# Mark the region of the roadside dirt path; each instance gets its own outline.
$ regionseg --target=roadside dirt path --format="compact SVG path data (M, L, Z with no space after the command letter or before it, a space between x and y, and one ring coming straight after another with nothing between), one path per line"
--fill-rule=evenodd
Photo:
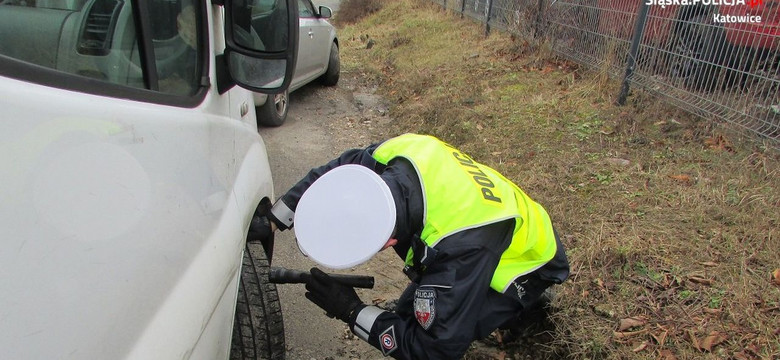
M315 83L302 88L291 94L290 99L291 103L287 122L279 128L263 128L260 132L266 143L272 168L276 197L280 196L312 168L321 165L350 148L361 147L380 140L377 136L377 130L390 121L385 105L372 89L359 84L355 75L343 72L338 87L327 88ZM381 352L356 339L342 322L325 317L324 312L305 298L303 285L278 285L283 309L287 347L287 358L293 360L378 359L382 358ZM391 250L380 254L366 264L342 272L376 276L376 287L372 290L359 290L359 294L365 303L378 303L397 298L406 285L406 279L401 271L402 262ZM298 251L292 231L277 233L273 265L306 270L315 265Z

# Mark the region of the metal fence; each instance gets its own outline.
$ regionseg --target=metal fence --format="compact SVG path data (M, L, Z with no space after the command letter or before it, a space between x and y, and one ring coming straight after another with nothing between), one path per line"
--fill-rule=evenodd
M617 103L624 103L630 86L639 86L663 98L670 103L707 119L724 121L755 135L771 147L780 149L780 9L779 3L768 0L686 1L692 5L661 5L672 2L665 0L431 0L446 8L484 23L486 33L496 28L513 33L536 44L548 43L556 53L624 81Z

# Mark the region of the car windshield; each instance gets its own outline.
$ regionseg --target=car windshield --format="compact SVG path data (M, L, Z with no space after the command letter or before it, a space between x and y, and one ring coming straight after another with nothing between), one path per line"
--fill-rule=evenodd
M124 0L0 0L0 55L30 64L68 74L138 88L153 90L178 95L189 95L197 91L199 84L198 28L197 3L193 0L156 0L141 2L141 10L133 8L134 1ZM139 30L147 26L152 40L145 45L139 44ZM149 16L135 16L137 12Z

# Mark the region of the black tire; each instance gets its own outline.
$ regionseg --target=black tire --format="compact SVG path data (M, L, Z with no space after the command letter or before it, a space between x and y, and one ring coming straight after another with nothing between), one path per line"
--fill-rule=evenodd
M330 52L328 67L325 73L320 77L320 81L323 85L328 86L334 86L338 83L340 75L340 66L339 49L338 45L334 42L331 47Z
M271 360L283 360L285 356L285 343L282 311L276 285L269 282L268 277L270 266L261 243L248 243L245 249L241 273L233 330L230 358L232 360L266 359Z
M256 108L257 122L259 126L272 127L277 127L282 125L286 120L289 107L289 91L286 90L282 93L273 95L269 95L266 101L263 105Z
M731 48L725 38L725 31L722 25L714 23L712 14L706 12L692 15L678 25L675 30L672 49L675 54L672 64L672 75L683 81L684 85L690 89L695 90L709 91L716 88L721 70L728 62L728 56Z

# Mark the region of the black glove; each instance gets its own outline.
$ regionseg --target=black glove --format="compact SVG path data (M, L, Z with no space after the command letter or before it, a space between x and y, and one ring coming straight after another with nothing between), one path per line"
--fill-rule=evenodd
M316 267L309 270L312 276L310 281L306 285L307 292L305 293L305 297L326 311L326 315L332 318L336 318L350 324L354 321L357 312L364 307L362 302L356 293L353 287L341 284Z
M248 242L253 242L266 240L272 238L275 229L272 226L272 221L274 221L271 211L272 205L268 202L264 201L259 204L254 213L250 223L247 238Z
M271 227L271 223L267 217L265 216L255 214L251 220L247 236L247 241L251 242L260 241L267 239L271 237L273 231Z

